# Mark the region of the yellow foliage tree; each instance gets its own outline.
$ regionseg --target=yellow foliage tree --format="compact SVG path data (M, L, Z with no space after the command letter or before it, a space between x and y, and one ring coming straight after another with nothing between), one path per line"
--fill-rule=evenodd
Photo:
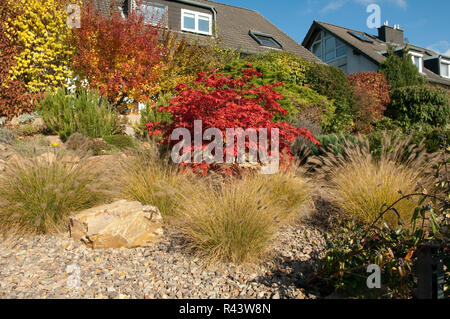
M65 81L70 75L70 59L74 52L74 48L71 44L71 30L68 26L67 22L68 14L65 10L68 1L60 0L17 0L13 3L21 9L21 14L13 19L9 18L6 22L7 29L6 34L8 38L18 44L21 49L19 54L15 58L17 63L10 71L12 78L24 82L27 88L33 92L38 92L50 87L57 87L66 85Z

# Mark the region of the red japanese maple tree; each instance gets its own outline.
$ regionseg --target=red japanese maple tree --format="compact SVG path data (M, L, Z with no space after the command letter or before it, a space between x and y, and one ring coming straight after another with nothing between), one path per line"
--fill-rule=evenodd
M145 22L145 14L137 10L131 10L125 19L117 9L113 9L109 17L97 11L91 1L83 7L81 14L81 28L74 29L74 40L76 48L76 52L73 58L72 67L78 75L87 79L91 87L97 88L101 94L107 96L110 102L118 106L127 98L139 101L146 101L158 91L157 76L162 54L162 49L158 42L160 32L157 26Z
M179 94L171 100L168 106L161 106L157 109L162 112L167 112L171 114L171 122L164 122L148 123L147 128L150 134L162 134L162 143L171 146L178 142L170 140L171 133L177 128L187 128L193 137L194 131L194 120L201 120L203 132L209 128L216 128L220 130L223 138L226 138L226 128L241 128L245 130L249 128L258 129L267 129L268 133L269 147L270 145L270 129L275 128L279 129L279 153L286 155L280 160L292 159L291 149L289 143L294 141L297 136L303 136L316 144L320 144L307 129L297 128L286 122L274 122L273 120L276 114L284 115L287 111L277 102L284 97L273 89L284 84L280 83L258 86L251 84L249 80L255 77L263 76L250 66L242 71L242 77L238 78L223 75L215 70L208 73L199 73L198 78L191 87L185 84L178 86ZM199 166L202 170L206 170L211 166L202 162ZM203 148L211 141L203 141ZM247 151L250 146L247 140L245 144ZM236 147L233 154L236 155Z

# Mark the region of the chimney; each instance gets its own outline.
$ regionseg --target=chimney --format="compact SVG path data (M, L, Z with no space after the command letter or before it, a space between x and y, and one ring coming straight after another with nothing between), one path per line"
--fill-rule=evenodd
M400 29L400 27L396 25L393 28L386 23L384 25L379 28L378 29L378 38L382 41L399 45L403 45L404 43L404 31Z

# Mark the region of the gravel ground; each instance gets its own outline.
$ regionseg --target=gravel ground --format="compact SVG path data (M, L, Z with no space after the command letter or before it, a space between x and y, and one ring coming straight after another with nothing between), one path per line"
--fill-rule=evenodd
M68 234L38 236L0 242L0 298L149 298L274 298L298 298L303 299L320 297L317 293L299 288L311 271L316 259L322 254L323 244L321 230L314 225L300 222L292 226L286 226L274 240L270 259L262 264L237 267L231 264L225 265L205 267L200 260L185 253L182 248L166 234L164 240L152 248L92 250L86 247L75 245Z

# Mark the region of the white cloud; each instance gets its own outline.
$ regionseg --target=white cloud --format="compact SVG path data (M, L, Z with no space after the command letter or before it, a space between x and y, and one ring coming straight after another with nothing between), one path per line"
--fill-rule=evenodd
M390 1L395 3L398 6L404 9L408 8L407 7L407 3L406 0L390 0Z
M348 1L349 0L334 0L329 3L323 8L320 11L323 13L331 11L335 11L339 9L345 5Z

